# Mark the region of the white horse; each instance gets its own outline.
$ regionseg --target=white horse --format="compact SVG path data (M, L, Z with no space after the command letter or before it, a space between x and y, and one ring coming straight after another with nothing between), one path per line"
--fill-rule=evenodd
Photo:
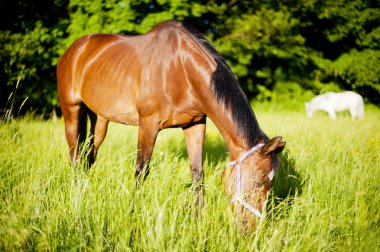
M312 117L313 113L317 110L321 110L326 111L331 119L336 119L336 112L344 111L345 110L349 110L352 118L363 118L364 114L364 105L362 96L356 93L349 91L338 93L332 92L328 92L324 94L317 96L310 101L305 103L305 107L308 117Z

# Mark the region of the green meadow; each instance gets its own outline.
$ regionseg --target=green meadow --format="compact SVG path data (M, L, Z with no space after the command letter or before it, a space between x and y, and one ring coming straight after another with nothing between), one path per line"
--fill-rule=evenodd
M270 137L281 135L287 144L281 156L281 164L266 210L266 218L255 232L242 235L235 223L221 183L221 175L228 161L227 149L217 129L208 121L205 149L205 205L197 219L193 206L193 190L183 134L180 129L170 129L160 132L155 148L151 165L151 173L141 188L136 189L134 175L137 140L137 127L110 124L106 139L101 148L95 165L88 171L83 167L71 167L65 138L63 121L53 122L30 117L0 122L0 250L5 251L226 251L380 251L380 109L367 107L365 119L361 120L352 120L347 113L339 114L337 120L330 120L325 113L318 113L310 120L303 111L279 111L257 107L255 111L261 127Z

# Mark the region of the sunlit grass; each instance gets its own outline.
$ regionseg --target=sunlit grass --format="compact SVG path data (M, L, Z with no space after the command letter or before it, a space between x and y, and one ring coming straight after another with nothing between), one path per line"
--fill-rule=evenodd
M165 130L160 133L153 156L150 175L138 191L135 186L134 174L137 140L137 127L111 124L105 141L100 150L97 162L91 170L74 169L69 165L68 150L63 130L63 121L56 123L27 119L23 119L0 124L0 249L5 250L55 250L184 251L249 251L253 250L276 251L334 251L338 250L369 251L377 250L380 246L380 199L379 195L380 167L380 111L376 109L368 110L364 120L351 120L347 114L340 115L334 122L321 112L311 119L307 119L304 112L268 112L258 108L256 114L261 126L269 136L282 135L287 144L281 159L281 167L276 179L265 222L258 231L248 235L241 234L235 226L221 183L221 174L226 164L227 150L217 130L212 124L208 124L205 160L205 178L206 204L200 217L195 219L190 171L182 131L178 129Z

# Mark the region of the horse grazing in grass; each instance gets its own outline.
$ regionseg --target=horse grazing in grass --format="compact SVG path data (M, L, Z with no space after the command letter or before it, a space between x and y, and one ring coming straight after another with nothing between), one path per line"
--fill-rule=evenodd
M345 110L349 110L352 118L364 118L364 105L363 98L358 94L351 91L347 91L345 92L337 93L333 92L329 92L317 96L310 101L305 103L305 107L308 117L312 117L313 113L318 110L326 111L331 119L336 119L336 112L340 112Z
M271 187L274 173L278 166L276 154L282 150L285 144L279 136L269 140L261 130L247 99L228 65L207 40L198 32L186 27L178 21L167 21L159 24L146 34L133 36L94 34L83 37L74 42L61 58L57 66L58 94L65 122L65 130L72 163L78 159L78 151L86 136L86 120L88 116L91 123L91 151L89 155L89 164L94 163L98 149L105 137L109 121L139 126L137 160L135 176L145 178L149 171L149 164L158 131L172 127L181 127L185 135L187 150L190 162L197 205L203 205L202 185L203 177L203 146L205 137L206 115L212 120L220 131L228 147L230 160L235 160L223 173L223 181L228 195L234 203L234 211L241 214L245 227L254 226L261 213L267 194Z

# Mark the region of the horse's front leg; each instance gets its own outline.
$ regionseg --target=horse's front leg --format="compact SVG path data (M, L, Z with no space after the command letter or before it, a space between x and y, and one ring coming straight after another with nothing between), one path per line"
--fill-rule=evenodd
M195 124L185 128L183 128L185 136L188 155L189 156L190 166L193 178L192 183L194 187L194 199L197 213L199 207L203 207L204 203L203 194L203 180L204 176L203 169L203 156L205 133L206 125L206 121L204 118L203 120Z
M138 145L137 160L135 176L139 184L141 179L145 179L149 173L149 164L158 132L159 132L159 128L158 124L156 124L149 120L140 120L140 123L138 135Z
M336 119L336 114L334 110L329 110L327 111L329 115L330 120L331 119Z

